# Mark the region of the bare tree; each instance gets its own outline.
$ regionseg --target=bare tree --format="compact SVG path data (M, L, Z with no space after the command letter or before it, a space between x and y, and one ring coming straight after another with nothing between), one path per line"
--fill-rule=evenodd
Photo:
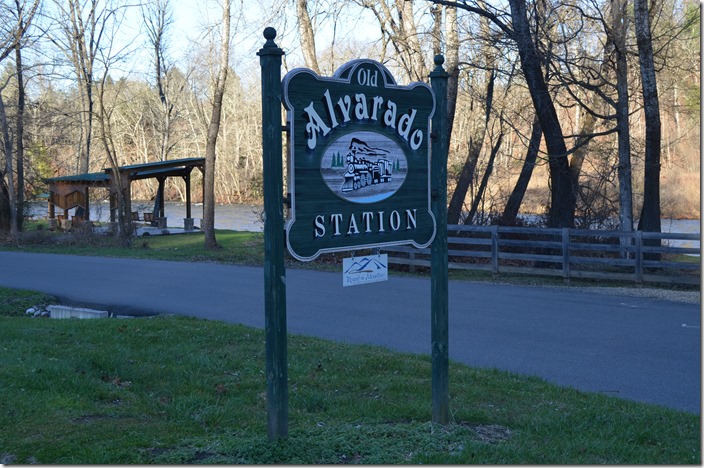
M91 147L93 132L93 116L96 56L99 52L107 25L114 10L110 5L101 5L100 0L54 0L58 13L56 20L59 30L58 34L52 36L52 40L69 61L73 69L78 87L81 107L80 119L81 125L81 135L78 150L77 170L82 173L90 172Z
M123 79L114 85L110 86L110 72L113 65L124 59L128 45L124 48L117 48L114 39L124 20L127 6L119 6L112 9L106 9L101 12L102 17L101 36L103 35L106 42L104 46L96 49L94 59L101 62L102 74L97 77L91 77L91 86L96 91L97 103L97 109L91 106L99 127L98 136L112 171L110 192L116 200L117 234L124 246L131 245L134 228L132 220L131 197L131 183L129 175L119 170L121 163L120 153L125 153L119 150L121 136L115 133L115 113L119 106L121 94L127 82ZM112 91L112 97L107 94ZM111 213L111 220L115 214Z
M576 195L575 180L572 176L564 137L560 124L560 120L544 78L539 54L530 32L525 0L509 0L513 29L513 36L518 48L521 65L542 130L547 148L549 161L551 189L550 206L547 223L549 227L573 227L576 202Z
M230 28L230 0L224 0L223 6L219 69L214 85L214 91L211 117L207 132L206 155L204 178L204 215L203 228L205 236L205 247L212 250L218 246L215 235L214 222L216 145L221 121L223 97L228 74L229 62Z
M499 28L517 47L522 71L542 130L548 155L548 164L550 171L550 200L547 225L551 227L573 227L577 196L577 180L573 175L570 165L569 156L558 113L551 93L545 78L543 65L544 61L538 46L538 38L532 33L528 15L526 0L509 0L510 25L505 20L507 13L488 5L481 5L469 0L432 0L433 2L448 5L453 5L486 18Z
M0 170L0 218L3 218L3 204L7 209L9 223L0 219L0 227L5 224L9 224L11 235L15 235L21 230L22 222L22 210L24 203L24 171L23 167L24 153L24 141L23 123L25 104L25 94L21 51L24 46L27 31L30 26L39 6L39 0L35 0L31 3L15 0L13 9L2 7L3 17L13 19L0 27L0 63L14 52L15 56L15 77L18 89L17 115L14 142L16 146L17 168L17 182L14 178L14 171L13 142L9 128L9 122L3 99L0 92L0 125L2 129L3 146L5 157L5 171ZM7 82L0 87L1 92L7 86ZM18 187L15 190L15 181Z
M172 101L169 77L170 67L167 56L167 36L169 29L173 23L173 11L169 0L156 0L142 6L142 15L150 44L153 49L155 82L160 104L160 124L158 130L160 134L159 148L159 161L166 161L173 146L171 142L174 113L176 109Z
M394 56L409 81L426 81L429 72L426 64L426 60L420 40L421 35L415 21L414 14L413 2L402 0L356 0L362 6L370 10L377 19L384 41L390 43L394 50Z
M475 171L484 143L489 126L493 107L494 92L496 76L497 58L492 45L492 38L488 19L480 16L479 39L482 43L476 64L483 72L483 78L485 85L485 90L483 96L483 120L471 130L468 139L468 147L467 156L460 172L448 206L448 224L458 224L462 218L461 214L464 207L464 202L471 183L474 177ZM471 222L471 216L467 222Z

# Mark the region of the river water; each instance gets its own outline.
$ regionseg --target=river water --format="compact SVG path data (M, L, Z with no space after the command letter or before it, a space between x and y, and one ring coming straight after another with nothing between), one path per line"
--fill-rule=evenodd
M263 207L259 205L239 204L224 204L215 206L215 228L219 229L262 232L264 223L260 220ZM186 216L186 203L174 202L165 202L164 209L168 227L183 227L183 220ZM94 221L100 221L105 222L109 221L109 202L91 202L90 219ZM47 216L48 212L47 203L41 202L32 202L30 206L30 214L39 218ZM153 202L132 201L132 210L140 213L140 219L144 212L152 212L154 206ZM195 221L195 226L200 226L200 221L203 215L203 207L201 203L191 205L191 214ZM63 210L57 209L55 214L61 214ZM69 210L69 215L73 215L75 210Z
M263 222L261 221L263 209L262 205L238 204L223 204L215 206L215 229L263 232ZM662 219L662 232L691 233L700 234L700 220L688 220ZM165 214L167 218L167 226L178 227L184 226L182 220L186 215L186 207L184 203L176 202L165 202ZM95 221L109 221L109 206L107 202L94 202L91 207L91 219ZM47 217L47 203L42 202L30 203L30 213L36 217ZM133 210L140 212L140 219L143 212L151 212L153 208L153 202L133 201ZM199 227L202 216L203 205L200 203L191 205L192 215L195 220L195 225ZM699 247L700 241L676 241L676 245L683 247ZM57 214L62 211L57 210Z

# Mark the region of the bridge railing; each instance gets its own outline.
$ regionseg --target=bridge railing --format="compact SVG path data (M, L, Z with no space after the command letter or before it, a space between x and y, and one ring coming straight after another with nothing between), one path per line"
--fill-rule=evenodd
M637 284L648 283L701 284L701 274L700 263L688 261L688 256L700 256L700 247L692 246L700 240L699 234L607 231L577 229L523 228L517 227L448 225L448 265L449 269L483 270L495 273L558 276L568 282L573 278L583 278L633 281ZM389 264L407 265L412 272L418 267L430 267L430 249L417 249L412 247L401 246L383 249L389 256Z

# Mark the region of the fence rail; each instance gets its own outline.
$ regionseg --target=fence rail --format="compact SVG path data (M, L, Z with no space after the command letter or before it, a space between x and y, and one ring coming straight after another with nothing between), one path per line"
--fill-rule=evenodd
M640 284L648 282L701 285L701 271L699 262L687 262L685 256L700 255L700 247L688 247L680 245L672 245L672 241L700 241L700 234L606 231L601 231L565 228L561 229L521 228L513 227L448 225L448 268L455 269L490 271L497 275L501 273L561 276L567 282L573 278L607 279L631 281ZM417 267L430 267L430 248L418 249L411 247L400 246L383 249L389 254L389 264L408 265L412 272Z

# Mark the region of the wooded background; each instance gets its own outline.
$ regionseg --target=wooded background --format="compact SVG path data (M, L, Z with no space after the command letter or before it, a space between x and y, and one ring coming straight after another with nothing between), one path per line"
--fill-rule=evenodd
M2 0L0 7L0 137L0 230L20 231L24 203L47 190L42 178L100 171L106 167L192 157L206 157L207 147L213 148L206 164L214 178L202 184L195 173L194 200L215 203L261 202L262 185L260 73L255 53L265 42L260 32L268 25L278 29L277 44L285 50L284 72L301 65L327 76L352 58L372 58L386 65L401 84L428 80L435 54L444 54L449 83L450 151L448 165L449 223L522 223L518 214L536 214L532 221L550 227L590 227L660 230L660 217L700 217L700 4L692 0L431 0L243 0L225 3L202 2L218 19L185 32L175 23L173 0L159 0L141 4L107 0ZM156 194L156 181L144 180L132 184L133 200L149 200ZM182 180L167 181L167 200L184 200ZM176 51L174 44L186 36L188 49Z

